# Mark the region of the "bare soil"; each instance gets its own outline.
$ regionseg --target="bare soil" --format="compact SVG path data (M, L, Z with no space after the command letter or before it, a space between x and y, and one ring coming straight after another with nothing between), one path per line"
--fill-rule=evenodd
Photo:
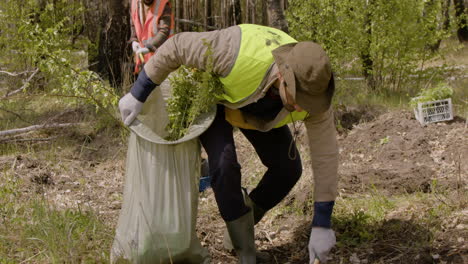
M346 109L337 111L336 115L343 125L339 137L340 153L339 184L340 198L359 197L373 192L386 197L435 190L452 192L463 192L467 190L468 152L467 122L459 116L452 121L437 123L421 126L410 111L396 111L386 112L376 109ZM447 228L444 233L432 234L428 228L407 217L410 210L430 210L430 208L417 208L409 206L401 209L401 213L396 212L377 226L366 227L375 231L377 237L366 245L359 245L353 248L342 247L339 251L335 250L330 263L468 263L468 248L465 244L468 234L466 227L468 212L466 208L449 223L445 223ZM271 263L288 263L293 264L308 263L307 245L309 237L311 219L312 177L304 128L300 127L298 133L298 139L305 169L301 180L279 207L291 205L301 210L300 214L279 210L272 210L256 227L256 241L258 249L271 255ZM213 206L214 200L210 192L206 195L209 202L202 201L199 221L200 235L214 257L215 263L236 263L235 259L222 248L222 235L223 225L219 217L207 217L203 210L211 211L217 209ZM248 177L259 178L264 171L253 150L242 135L238 134L236 138L240 161L243 165L244 185L254 186ZM342 224L341 229L336 229L338 242L348 226ZM437 237L437 243L426 243L433 236ZM421 247L417 243L428 244Z
M435 188L453 193L467 191L468 151L467 122L459 116L452 121L421 126L408 111L375 112L349 109L338 111L336 117L342 121L342 128L339 136L340 152L340 199L365 195L372 192L387 196L407 194L418 192L430 192ZM21 189L26 194L42 194L60 208L91 208L113 229L116 224L122 200L126 145L118 136L107 133L90 134L82 131L73 131L68 134L68 140L74 143L72 148L63 148L53 143L43 143L41 151L20 155L5 155L0 158L0 170L13 169L14 176L22 180ZM467 231L468 213L466 205L457 217L444 222L444 233L431 234L428 227L418 224L416 220L407 217L407 211L418 210L409 204L407 208L402 208L402 214L395 213L378 226L369 226L379 234L366 245L358 245L353 248L343 247L333 251L330 263L468 263ZM277 209L271 211L256 227L256 241L258 249L269 254L272 259L267 263L293 264L308 263L307 247L311 218L312 178L304 128L300 127L297 131L299 146L304 164L304 173L299 183ZM202 244L208 248L214 263L237 263L235 255L223 249L222 242L224 224L218 213L212 190L209 189L200 195L198 234ZM236 143L244 176L243 185L253 188L265 170L242 134L236 133ZM435 242L424 247L413 247L411 242L426 241L435 236ZM300 212L292 213L283 208L292 204ZM336 229L338 242L345 230Z
M365 191L370 184L386 194L412 193L418 191L429 192L432 183L455 190L461 182L461 174L468 172L468 164L465 160L468 156L467 131L465 120L458 117L453 121L436 123L422 126L413 118L413 114L409 112L390 112L382 115L372 122L359 124L352 129L349 134L340 140L341 167L340 172L341 179L340 184L343 194Z

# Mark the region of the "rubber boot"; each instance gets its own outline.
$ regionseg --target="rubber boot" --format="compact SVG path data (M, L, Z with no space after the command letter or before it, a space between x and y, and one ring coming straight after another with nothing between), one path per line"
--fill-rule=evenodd
M250 198L247 193L247 189L243 188L244 201L247 207L250 207L253 212L254 220L254 225L256 225L263 217L267 211L257 206ZM256 255L256 259L258 263L270 263L271 259L271 257L268 253L264 252L258 252L257 250ZM224 232L223 240L223 244L224 248L230 251L234 249L234 245L233 247L227 228Z
M232 242L233 247L237 254L240 264L256 264L256 253L254 235L254 226L253 213L251 209L248 213L233 221L226 222L227 229Z
M234 249L227 229L224 230L223 241L223 246L225 249L230 251ZM265 210L258 208L257 210L254 205L251 209L253 211L254 217L254 225L256 225L261 219L265 213L267 211L263 211ZM258 213L256 213L260 211L260 209L263 213L262 214Z
M247 193L247 190L244 188L242 188L243 198L244 196L244 202L247 207L251 208L251 211L253 211L254 221L254 225L256 225L263 217L267 211L257 206L250 198ZM225 249L229 250L229 251L234 249L233 245L232 244L227 230L224 231L223 241L223 245Z

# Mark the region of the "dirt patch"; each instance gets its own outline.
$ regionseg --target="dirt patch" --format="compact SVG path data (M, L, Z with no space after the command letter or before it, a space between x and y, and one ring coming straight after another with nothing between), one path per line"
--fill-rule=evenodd
M391 112L382 115L372 122L362 123L356 126L351 132L340 139L340 188L345 193L361 192L372 186L388 194L401 193L411 193L417 191L429 192L431 187L455 187L464 184L466 179L463 175L468 169L468 165L464 161L468 156L468 140L466 136L465 120L459 118L451 122L430 124L422 127L413 117L412 112Z
M466 185L468 165L463 162L468 156L468 143L465 120L458 117L452 122L436 123L423 127L414 118L412 113L408 111L389 112L378 115L366 115L364 111L353 109L350 114L340 113L336 117L351 120L346 127L350 129L339 135L340 152L339 187L341 197L360 195L372 192L387 196L418 192L430 192L437 189L463 191ZM376 236L370 241L356 245L352 248L343 248L333 250L331 263L465 263L466 247L462 244L468 235L455 228L467 217L461 215L453 225L447 226L444 233L433 233L425 226L406 215L415 208L402 209L402 215L389 215L386 220L367 227ZM307 246L310 229L312 189L311 172L306 135L304 127L299 127L298 136L299 147L303 160L304 172L301 180L282 204L295 206L304 216L276 211L266 216L255 228L257 248L271 255L274 263L304 264L308 262ZM223 223L217 214L213 214L207 219L205 213L201 211L199 215L199 233L214 259L214 263L236 263L236 259L222 248L222 235ZM250 145L241 135L237 134L235 138L244 177L243 182L244 186L254 186L257 179L264 173L264 169ZM214 199L210 193L200 207L202 211L207 204L211 204L211 212L217 211ZM336 231L338 242L347 234L338 226ZM352 219L344 219L344 227L352 229L355 224ZM432 237L437 237L440 242L430 243ZM431 208L417 208L430 212Z
M38 194L59 209L70 208L84 210L92 210L99 215L101 220L112 226L116 225L117 217L121 207L122 200L123 182L125 167L125 144L120 139L104 133L91 137L76 130L65 132L71 136L66 139L69 145L65 146L56 146L49 143L50 148L43 144L30 144L31 148L37 148L35 153L21 155L0 157L0 170L5 171L9 170L12 178L21 183L17 186L22 194L22 198L27 199L29 195Z

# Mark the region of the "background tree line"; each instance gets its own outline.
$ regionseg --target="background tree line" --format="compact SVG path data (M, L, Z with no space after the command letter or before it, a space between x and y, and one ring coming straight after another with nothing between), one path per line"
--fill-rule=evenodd
M424 80L442 78L448 71L444 68L427 67L429 61L444 54L438 52L441 41L455 35L461 43L468 43L467 0L279 0L172 0L177 32L190 31L215 30L242 23L255 23L280 28L299 40L313 40L323 45L330 55L337 76L365 76L369 88L386 92L408 92L403 88L407 82L416 82L415 88L420 89ZM129 0L5 0L0 3L0 44L2 48L0 52L0 97L7 98L19 90L35 90L47 95L73 97L78 102L86 102L104 109L115 104L123 89L128 89L131 69L131 48L127 41L129 37ZM7 103L2 99L0 106Z

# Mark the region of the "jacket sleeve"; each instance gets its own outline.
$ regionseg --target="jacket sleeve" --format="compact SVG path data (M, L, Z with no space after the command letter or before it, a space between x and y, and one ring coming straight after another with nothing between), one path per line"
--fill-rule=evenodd
M154 83L159 84L173 71L183 65L196 68L202 70L206 69L207 58L206 53L208 47L204 43L209 43L213 51L213 72L222 77L227 76L233 66L239 50L240 40L240 27L231 27L223 30L204 32L185 32L176 34L161 45L157 52L144 66L146 72L148 76Z
M151 50L153 52L163 44L168 38L170 34L170 30L172 22L171 16L172 12L171 5L170 7L169 1L164 8L163 13L158 22L158 30L155 36L149 39L148 40L145 46Z
M337 195L338 171L338 149L336 129L334 123L333 113L331 108L324 113L311 115L305 122L308 136L314 181L314 198L315 202L323 202L334 201Z

